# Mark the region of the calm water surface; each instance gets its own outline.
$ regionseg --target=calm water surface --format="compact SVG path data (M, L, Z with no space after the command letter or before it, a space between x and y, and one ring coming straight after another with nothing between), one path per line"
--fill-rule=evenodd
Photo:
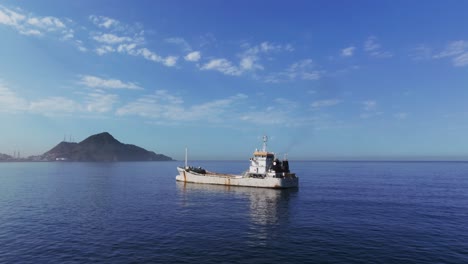
M291 162L291 169L300 176L300 188L293 190L276 190L175 183L177 162L136 162L132 163L0 163L0 263L76 263L80 262L135 263L331 263L468 263L468 163L432 162L411 163L387 162ZM247 168L248 162L201 162L196 164L213 171L238 173Z

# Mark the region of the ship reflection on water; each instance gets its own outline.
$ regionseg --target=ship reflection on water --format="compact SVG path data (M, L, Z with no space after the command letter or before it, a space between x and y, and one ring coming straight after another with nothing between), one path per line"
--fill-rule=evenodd
M297 195L298 189L272 189L245 187L238 187L177 182L177 187L180 193L181 205L184 207L197 206L194 203L203 201L196 198L197 196L209 197L209 201L216 200L217 202L213 207L214 211L219 205L220 209L223 205L228 208L233 215L242 215L241 222L247 221L245 230L248 242L257 246L266 245L267 242L275 239L279 232L286 231L289 222L291 206L291 201L295 199ZM244 223L237 223L241 225Z

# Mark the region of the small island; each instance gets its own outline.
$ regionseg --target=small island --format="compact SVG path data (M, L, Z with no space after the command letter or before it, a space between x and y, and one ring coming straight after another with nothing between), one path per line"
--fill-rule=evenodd
M41 155L28 157L29 158L15 158L5 154L0 154L0 161L70 161L93 162L108 162L131 161L172 161L172 158L162 154L159 154L131 144L126 144L122 143L116 139L108 132L103 132L89 137L79 143L63 141L48 151Z

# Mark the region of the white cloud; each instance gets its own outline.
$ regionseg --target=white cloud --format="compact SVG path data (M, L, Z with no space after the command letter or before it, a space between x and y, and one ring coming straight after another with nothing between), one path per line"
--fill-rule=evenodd
M121 37L114 34L110 34L106 33L107 34L102 34L94 36L93 39L98 42L102 43L111 44L115 44L124 42L128 42L132 41L132 38L128 37Z
M129 89L133 90L142 89L144 89L134 83L128 82L124 82L120 80L116 79L104 79L99 77L88 75L84 75L79 82L79 83L84 85L88 87L95 88L117 89Z
M294 49L291 44L284 45L271 43L266 41L257 45L251 46L251 45L247 43L243 44L243 47L246 48L245 52L243 53L250 55L257 55L263 53L267 53L289 51L288 52L295 50Z
M47 34L52 35L58 36L59 40L69 40L74 37L73 30L66 25L65 21L72 22L70 19L62 20L56 17L50 16L42 17L24 13L25 12L21 10L13 11L13 10L0 5L0 23L11 27L18 31L21 34L29 36L42 36Z
M299 61L290 65L288 69L287 68L286 73L291 80L297 79L308 80L316 80L320 79L323 73L323 71L315 70L315 67L312 60L310 59L304 59L306 60Z
M253 68L254 68L254 61L255 59L251 57L245 57L243 58L242 58L240 63L240 67L245 70L249 70Z
M176 65L178 58L179 57L173 56L167 56L167 57L163 59L163 63L165 66L172 67Z
M88 49L85 47L81 45L78 45L77 47L79 51L84 52L86 52Z
M456 41L450 42L442 52L434 56L435 58L439 58L450 57L456 56L464 53L467 52L468 48L468 41L460 40L458 41Z
M239 68L235 66L229 61L225 59L212 59L207 63L200 68L202 70L215 70L227 75L238 76L242 74L242 72Z
M134 52L133 52L129 54L136 55L140 55L144 57L146 59L151 61L160 62L162 61L162 57L153 52L146 48L141 48Z
M354 55L355 48L354 46L350 46L350 47L345 48L341 50L341 56L346 57L350 57Z
M176 65L178 58L179 57L173 56L162 57L157 54L154 52L146 48L141 48L139 49L133 49L129 51L125 51L130 55L137 56L141 56L148 60L155 62L158 62L164 64L165 66L172 67Z
M337 105L341 103L341 100L335 99L331 99L327 100L321 100L315 101L311 103L311 107L316 108L314 109L318 109L320 108L333 106Z
M176 65L178 58L179 57L172 56L162 57L146 48L141 48L139 49L133 49L129 51L127 51L129 55L137 56L141 56L148 60L162 63L166 66L171 67Z
M42 35L41 31L34 29L25 29L27 30L22 30L20 33L24 35L31 36L40 36Z
M23 22L26 18L26 16L22 14L16 12L10 9L4 7L0 5L0 24L2 24L15 27L15 28L19 28Z
M142 57L147 60L163 64L168 67L172 67L177 64L178 56L168 56L164 57L151 50L146 47L144 47L146 42L144 35L144 31L140 25L130 26L108 17L98 16L91 15L89 18L95 25L102 29L103 32L91 32L91 38L98 44L93 50L99 55L117 52L123 54ZM177 38L172 38L165 41L172 43L181 43L185 40Z
M269 74L262 78L264 82L271 83L277 83L286 81L303 80L317 80L321 78L325 71L315 69L316 67L311 59L304 59L291 64L283 71Z
M253 56L245 56L247 57L243 57L240 62L240 69L242 69L242 71L250 71L260 69L258 70L262 70L265 68L256 61L259 59Z
M133 52L133 51L137 46L137 44L135 43L128 44L126 43L124 44L120 44L117 48L116 50L120 53L129 53Z
M443 51L433 57L437 59L442 58L451 58L452 60L452 64L457 67L461 67L466 66L468 65L468 41L462 40L457 40L459 41L454 41L449 43Z
M468 65L468 52L466 52L454 58L453 61L454 66L460 67Z
M191 52L184 57L185 60L188 61L195 62L201 59L201 53L198 51L194 51L192 52Z
M163 57L159 55L145 47L140 47L144 44L145 40L141 32L135 35L131 36L126 35L122 36L117 35L112 33L94 33L93 39L100 44L95 48L95 52L99 55L103 55L109 53L117 52L123 54L135 56L140 56L147 60L160 63L168 67L172 67L176 65L178 58L177 56L169 56Z
M275 44L268 42L263 42L259 44L252 46L246 42L241 46L246 49L238 56L240 57L239 68L242 72L261 70L265 68L261 63L261 61L268 57L268 59L271 59L270 54L275 53L286 51L290 52L294 50L290 44L286 45Z
M45 29L49 31L66 28L65 24L59 19L55 17L48 16L46 17L41 17L43 18L36 17L32 17L27 20L27 23L34 26Z
M115 50L112 46L106 45L104 45L99 47L95 50L98 55L105 55L103 54L114 52Z
M380 44L375 36L371 36L366 39L366 40L364 44L364 50L371 56L377 58L388 58L393 57L393 54L387 51L383 50L382 49L381 44Z
M237 55L239 59L238 63L234 63L226 58L215 58L198 67L201 70L214 70L222 73L226 75L237 76L243 75L245 73L251 73L257 79L273 79L269 77L263 77L261 78L257 76L256 71L265 69L261 62L264 59L273 60L270 56L273 53L286 51L290 52L295 49L289 44L285 45L275 44L268 42L264 42L253 46L248 43L245 43L240 46L244 50ZM186 60L191 61L191 59L198 61L200 59L196 53L193 52L184 57ZM305 79L313 79L317 78L317 75L310 72L302 75Z
M108 17L102 16L98 16L92 15L88 17L92 22L92 23L101 28L109 29L109 28L118 26L120 23L120 22L114 19Z

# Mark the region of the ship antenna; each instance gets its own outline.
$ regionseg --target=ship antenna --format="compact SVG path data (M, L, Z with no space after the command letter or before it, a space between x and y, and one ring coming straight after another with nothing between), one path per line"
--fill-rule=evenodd
M263 150L261 151L266 152L267 146L268 137L265 135L263 137Z

